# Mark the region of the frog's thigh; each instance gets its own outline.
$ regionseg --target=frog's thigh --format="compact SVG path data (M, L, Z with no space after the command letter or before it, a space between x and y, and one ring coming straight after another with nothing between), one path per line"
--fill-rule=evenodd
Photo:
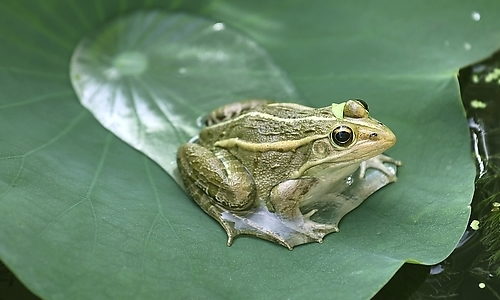
M211 198L212 200L226 208L236 210L242 210L248 208L255 202L256 194L256 188L252 177L240 162L230 153L226 150L222 149L217 149L213 151L194 143L188 143L181 146L177 153L178 169L185 181L189 181L186 187L191 183L195 185Z
M290 219L294 219L301 216L300 207L300 203L306 193L307 194L310 190L310 189L316 185L316 178L302 178L298 179L292 179L282 182L271 189L269 200L275 212L283 217Z

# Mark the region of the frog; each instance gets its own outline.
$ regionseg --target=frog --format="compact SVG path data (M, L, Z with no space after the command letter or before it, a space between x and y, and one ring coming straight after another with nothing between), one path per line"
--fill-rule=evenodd
M205 126L194 139L180 146L177 153L177 165L185 190L206 213L220 223L229 238L226 245L230 246L237 235L251 235L278 243L292 250L294 246L311 242L322 242L325 235L339 231L338 224L343 216L358 206L370 195L384 185L397 181L395 167L400 166L402 162L382 154L396 143L396 136L387 126L370 116L368 104L360 99L352 99L320 108L315 108L295 103L281 103L257 99L232 103L216 109L205 118ZM378 184L364 183L368 168L377 170L382 181ZM314 218L320 209L326 218Z

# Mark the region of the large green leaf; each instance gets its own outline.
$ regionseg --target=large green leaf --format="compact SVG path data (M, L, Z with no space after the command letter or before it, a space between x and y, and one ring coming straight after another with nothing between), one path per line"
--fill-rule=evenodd
M455 74L459 67L481 58L500 47L500 4L493 2L474 4L452 1L356 1L230 1L147 1L143 3L122 1L23 1L0 3L0 220L0 257L30 289L46 299L165 298L332 298L370 298L406 260L434 264L449 254L466 225L474 173L468 144L466 123L460 103ZM257 42L290 78L305 102L317 107L350 98L363 98L370 103L372 115L386 123L398 135L398 143L389 153L404 162L399 174L399 182L383 189L343 220L340 233L328 236L323 243L301 246L291 252L277 245L253 238L239 238L231 248L225 246L225 233L189 199L166 173L150 160L109 133L79 103L70 83L68 71L71 54L80 39L110 18L139 7L162 7L167 10L182 10L223 22Z

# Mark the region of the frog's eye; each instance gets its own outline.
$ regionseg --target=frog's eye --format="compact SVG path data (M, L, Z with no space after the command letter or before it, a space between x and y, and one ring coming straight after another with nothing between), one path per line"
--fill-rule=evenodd
M369 111L369 109L368 105L364 100L356 98L355 100L362 104L362 106L367 110L365 111Z
M330 139L331 143L335 146L346 147L350 145L354 139L354 135L352 129L346 126L340 126L336 128L330 133Z

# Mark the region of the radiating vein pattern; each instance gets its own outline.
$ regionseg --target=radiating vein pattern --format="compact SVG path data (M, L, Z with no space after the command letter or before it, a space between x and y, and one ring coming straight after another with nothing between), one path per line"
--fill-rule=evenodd
M73 55L71 65L71 79L81 103L92 112L98 121L117 136L155 161L172 176L176 166L175 155L177 148L198 132L197 118L226 103L251 98L262 98L291 101L296 98L295 90L285 75L272 61L265 51L252 40L229 28L225 24L182 13L169 13L158 11L141 11L117 19L81 40Z

